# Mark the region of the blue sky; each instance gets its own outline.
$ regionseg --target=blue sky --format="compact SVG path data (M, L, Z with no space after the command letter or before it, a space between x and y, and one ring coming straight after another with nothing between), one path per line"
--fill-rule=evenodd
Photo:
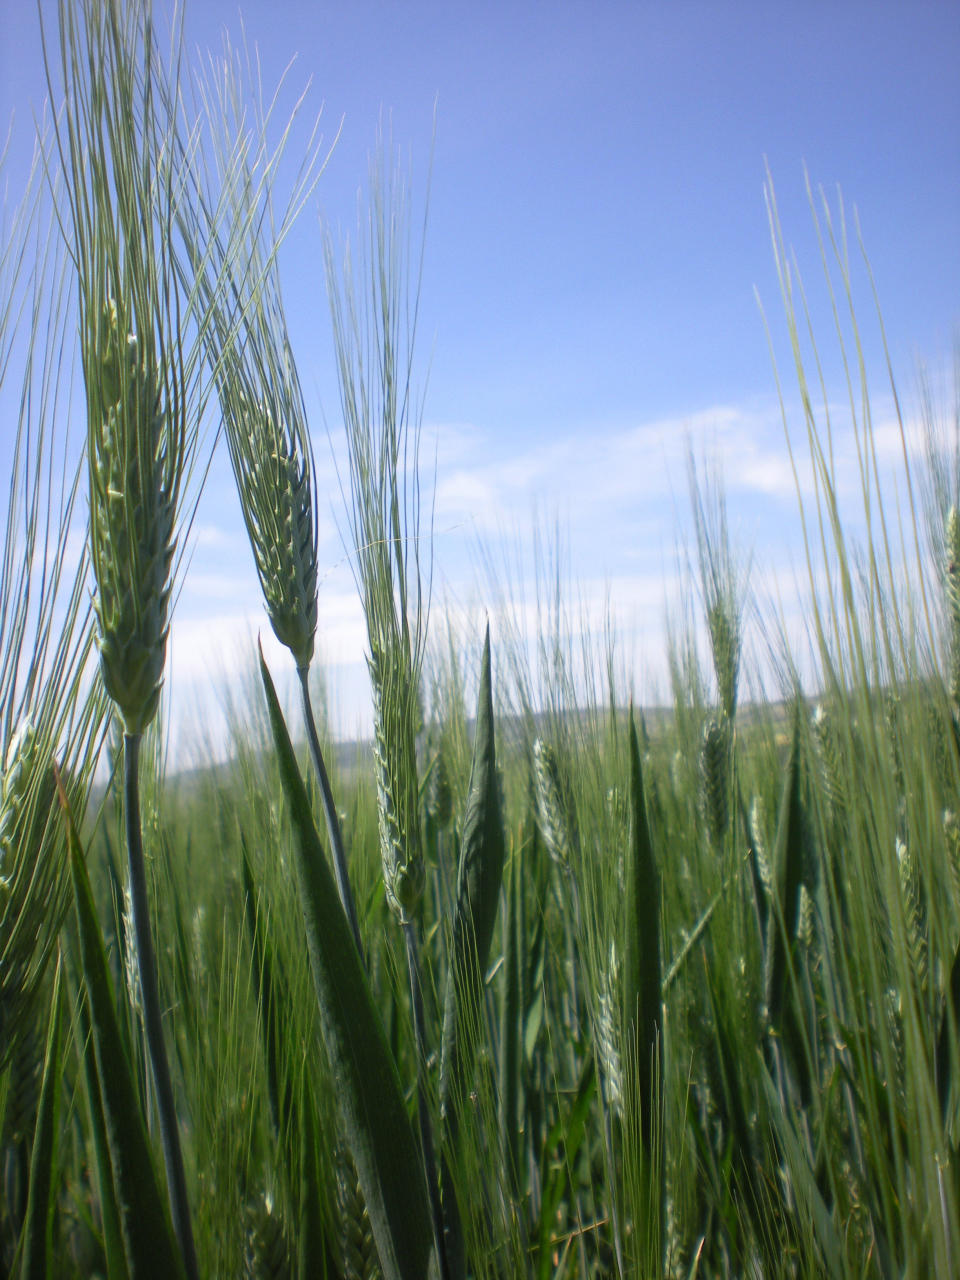
M361 619L336 527L340 504L323 421L337 440L339 412L321 258L321 221L349 231L381 112L411 166L414 197L422 200L436 123L417 368L425 385L423 431L437 458L435 596L478 611L493 607L476 567L480 539L497 558L556 516L566 531L572 576L588 606L599 611L609 590L623 629L639 689L662 679L664 600L676 585L673 549L686 506L685 441L716 455L725 473L733 532L754 557L758 589L787 584L797 561L796 512L770 357L754 289L767 307L789 394L793 386L763 195L766 162L772 174L785 233L808 285L832 400L843 391L804 183L804 171L834 199L839 184L850 224L856 207L877 283L895 372L912 423L918 360L950 366L960 292L960 7L953 3L466 3L232 3L186 0L187 47L216 53L223 27L258 44L266 86L272 86L295 54L286 102L311 80L305 113L323 110L324 133L340 139L281 260L290 325L316 438L323 513L320 654L328 660L332 702L343 733L365 724ZM182 699L228 651L236 664L263 617L228 471L216 465L197 514L195 548L176 611L173 692ZM0 121L16 112L9 182L25 162L33 110L45 95L35 7L0 0ZM855 286L876 415L891 467L895 459L890 398L868 282L855 254Z

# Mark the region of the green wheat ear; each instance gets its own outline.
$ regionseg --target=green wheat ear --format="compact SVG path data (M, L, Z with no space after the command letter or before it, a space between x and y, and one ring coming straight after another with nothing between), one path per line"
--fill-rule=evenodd
M113 299L103 309L88 367L99 370L99 391L90 397L92 414L88 427L90 490L90 542L97 589L94 602L101 671L105 688L121 714L127 733L139 735L154 717L159 701L167 641L171 567L175 549L176 476L172 475L170 451L176 447L162 399L151 343L130 332Z
M56 924L51 930L50 923L59 919L65 907L57 852L47 828L55 793L52 767L43 760L44 743L27 717L10 740L0 780L0 1071L21 1035L29 1032L34 1003L56 935Z
M245 1208L244 1270L242 1280L279 1280L291 1274L289 1252L281 1218L269 1194L262 1193Z
M312 490L308 443L296 429L282 426L274 406L247 400L228 430L228 439L248 530L270 623L278 639L290 651L300 669L308 668L313 657L318 614L317 595L316 514Z
M715 846L721 846L728 826L728 799L730 739L726 721L711 718L704 727L700 752L700 806L710 838Z
M336 1173L336 1201L340 1232L340 1247L344 1280L379 1280L381 1271L369 1216L353 1160L346 1144L341 1142L335 1151Z
M565 871L569 871L571 866L571 843L570 826L561 786L560 769L556 755L550 745L538 738L533 746L533 759L537 806L540 830L551 858Z
M385 659L372 656L368 660L374 704L374 758L377 788L379 838L383 876L387 901L399 921L405 923L412 919L422 896L425 882L425 868L421 841L416 777L416 761L410 702L413 693L399 669L389 668Z
M432 821L439 830L444 831L448 828L453 817L453 797L448 760L449 750L441 736L434 756L427 783L425 801L427 811Z

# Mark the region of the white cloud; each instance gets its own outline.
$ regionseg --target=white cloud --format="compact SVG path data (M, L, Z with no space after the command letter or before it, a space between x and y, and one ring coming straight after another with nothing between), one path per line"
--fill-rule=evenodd
M241 530L226 529L219 525L207 523L203 524L194 523L191 530L191 543L197 551L220 550L235 552L247 542Z
M434 631L447 608L457 611L463 636L478 636L488 615L496 641L513 637L536 667L537 640L551 623L548 606L537 606L537 586L546 587L555 561L561 565L565 612L562 625L572 650L602 655L608 621L625 670L643 676L637 695L668 688L666 614L687 611L701 629L695 593L672 552L688 522L687 451L716 462L736 543L743 527L752 532L740 550L754 555L752 582L763 622L750 621L754 638L745 676L771 670L767 639L776 635L775 614L804 647L802 590L789 565L800 564L797 488L777 403L739 405L725 404L645 422L586 424L565 436L517 448L470 422L428 426L420 460L427 504L436 461ZM245 537L211 523L201 528L174 629L172 648L175 701L189 707L226 682L238 682L251 667L254 635L261 634L272 669L282 672L291 664L270 632ZM343 735L369 730L370 708L365 666L366 628L348 557L332 544L340 497L334 491L321 547L329 566L320 573L318 660L327 671L335 729ZM862 515L859 462L848 407L831 404L835 488L853 525ZM878 403L874 441L883 474L894 474L903 454L896 416ZM808 505L815 493L801 405L786 406L803 502ZM906 427L911 459L921 448L917 423ZM558 512L562 547L555 547L549 523ZM538 535L544 557L537 568L532 549ZM698 640L708 670L708 647L703 633ZM479 547L493 570L477 566Z

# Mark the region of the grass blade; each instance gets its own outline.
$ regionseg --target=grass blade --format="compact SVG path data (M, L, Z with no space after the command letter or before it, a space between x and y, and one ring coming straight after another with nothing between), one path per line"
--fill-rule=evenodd
M511 861L507 914L504 924L504 987L501 1011L499 1074L501 1143L501 1158L505 1183L514 1199L519 1199L520 1137L519 1131L520 1119L519 1103L521 1079L523 1011L521 1005L521 950L523 939L520 930L520 878L522 874L521 855L518 848Z
M661 1015L660 899L659 876L653 854L646 812L640 751L635 722L631 709L630 724L630 835L626 885L627 890L623 977L624 1043L630 1055L635 1055L641 1113L641 1131L644 1148L650 1154L662 1107L660 1095L662 1078Z
M768 924L768 943L767 1005L771 1029L777 1034L782 1027L787 981L795 935L805 857L804 842L804 818L802 810L800 767L800 715L798 706L795 712L792 740L778 825L775 864L778 881L773 913Z

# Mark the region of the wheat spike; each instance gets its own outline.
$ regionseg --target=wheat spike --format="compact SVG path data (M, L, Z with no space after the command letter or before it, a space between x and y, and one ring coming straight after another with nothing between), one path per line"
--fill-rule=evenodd
M377 785L380 850L385 887L388 903L401 922L409 921L422 894L425 877L420 835L414 746L408 716L404 714L404 700L410 693L398 685L396 668L391 673L385 660L372 657L368 660L374 703L374 760Z
M158 705L166 652L178 476L170 455L177 449L176 429L162 403L161 382L150 340L131 332L114 299L104 307L93 348L88 354L88 396L95 402L88 428L90 491L90 546L97 587L94 600L101 671L105 688L121 714L127 733L141 733L154 717ZM96 393L89 392L89 379L96 379Z
M711 841L717 846L722 844L728 825L728 801L730 740L726 722L712 717L704 727L700 755L700 806Z
M884 719L890 746L894 775L894 784L901 806L905 803L905 777L903 756L901 748L901 703L899 694L888 689L884 694L883 701Z
M761 795L755 795L752 800L749 817L751 839L756 857L758 875L769 903L773 901L775 885L774 878L764 833L766 828L765 809Z
M919 871L915 857L905 842L897 836L896 851L908 944L914 972L920 991L925 993L928 985L929 956Z
M595 1026L598 1060L602 1074L605 1102L613 1113L622 1119L624 1094L620 1037L620 1004L618 996L620 975L620 965L615 942L611 942L608 963L600 975Z
M266 401L256 402L238 395L239 403L228 417L228 440L243 511L270 623L279 641L289 649L299 667L308 667L313 657L317 619L316 511L312 485L309 443L297 417L282 426L279 406Z
M736 712L741 646L739 631L739 623L734 602L728 596L718 597L708 609L707 618L720 709L725 718L732 721Z
M344 1280L380 1280L381 1271L368 1213L353 1161L346 1146L341 1143L336 1150L336 1196L340 1230L340 1238Z
M805 884L801 883L799 894L796 937L802 946L809 950L814 942L814 901Z
M846 790L841 765L840 753L835 724L831 715L823 703L819 703L813 713L812 722L813 733L817 748L817 756L821 785L832 816L838 819L846 810Z
M435 754L427 788L426 799L427 810L436 827L443 831L447 829L453 817L453 794L450 782L445 744L442 736Z
M244 1248L244 1280L287 1280L293 1275L287 1243L284 1234L282 1221L269 1194L264 1192L251 1204L247 1206Z
M129 880L124 883L123 898L123 927L124 933L123 960L123 976L130 1008L138 1019L143 1017L143 1010L132 896Z

